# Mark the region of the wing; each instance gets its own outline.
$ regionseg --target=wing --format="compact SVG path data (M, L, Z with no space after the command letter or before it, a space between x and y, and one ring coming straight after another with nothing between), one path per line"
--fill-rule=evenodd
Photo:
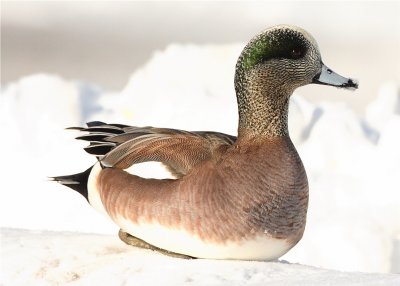
M195 166L204 160L208 160L219 154L230 146L236 141L236 137L222 133L214 132L196 131L192 132L174 129L147 127L137 127L118 124L108 124L97 121L87 123L88 128L73 127L68 129L77 129L86 133L76 139L89 141L90 145L84 149L89 153L97 156L104 166L125 169L134 164L151 161L163 162L173 174L180 177L186 174Z

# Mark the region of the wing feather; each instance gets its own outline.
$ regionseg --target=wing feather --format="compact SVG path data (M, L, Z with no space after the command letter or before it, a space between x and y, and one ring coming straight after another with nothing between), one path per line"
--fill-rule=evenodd
M200 131L187 131L175 129L148 127L141 127L129 126L121 124L108 124L97 121L88 123L88 128L68 128L88 133L77 137L77 139L89 141L90 145L84 149L89 153L96 155L104 166L125 169L134 164L151 161L156 161L164 163L170 170L171 172L180 177L186 174L195 166L204 160L211 159L217 152L230 146L236 141L236 137L226 134L216 132Z

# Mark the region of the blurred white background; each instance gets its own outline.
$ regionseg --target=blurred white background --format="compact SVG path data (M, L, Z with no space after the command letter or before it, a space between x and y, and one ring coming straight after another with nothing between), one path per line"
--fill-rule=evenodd
M233 77L235 61L245 43L258 32L272 25L286 23L303 27L317 39L325 63L338 73L360 79L360 89L354 92L313 85L300 88L292 98L289 122L291 136L304 162L310 182L310 206L305 236L298 245L283 258L289 261L340 270L374 272L400 272L400 189L398 177L400 173L400 1L369 1L305 2L301 1L255 2L39 2L1 1L1 74L0 125L6 140L0 140L0 150L5 150L0 170L2 177L0 212L1 227L106 233L116 234L117 227L97 213L77 194L62 186L44 181L46 176L68 174L82 171L95 161L81 150L82 144L73 139L74 134L64 131L63 127L82 124L88 120L103 120L130 124L164 126L178 128L215 130L230 133L236 133L237 113L233 85Z
M37 2L1 1L1 83L4 84L29 74L40 72L54 73L68 79L77 79L97 84L107 90L119 90L124 87L133 71L147 62L155 50L162 50L170 43L214 44L245 43L255 34L269 26L282 23L298 25L312 33L319 43L325 63L337 72L360 80L360 92L344 97L335 96L335 90L319 87L305 87L298 92L314 100L343 100L350 104L357 112L362 112L367 102L371 101L378 91L380 84L386 81L400 81L400 1L296 1L190 2L175 2L73 1Z

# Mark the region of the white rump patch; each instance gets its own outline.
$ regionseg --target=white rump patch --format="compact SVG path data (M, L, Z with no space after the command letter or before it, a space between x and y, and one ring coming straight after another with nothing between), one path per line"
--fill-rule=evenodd
M91 206L100 212L109 217L109 216L105 209L100 196L99 191L97 187L97 181L99 174L102 169L99 163L96 163L93 167L89 176L88 181L87 190L88 188L88 199Z

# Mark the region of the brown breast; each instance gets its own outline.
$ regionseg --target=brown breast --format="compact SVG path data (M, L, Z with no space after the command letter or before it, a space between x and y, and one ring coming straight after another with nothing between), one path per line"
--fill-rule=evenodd
M123 216L134 222L141 221L156 222L169 227L184 229L205 240L219 242L241 240L262 234L276 238L288 239L294 243L300 239L305 228L308 199L308 186L306 174L301 161L289 137L280 137L271 139L241 141L213 159L200 165L185 176L177 180L164 180L144 179L127 173L122 170L107 168L100 173L98 184L105 207L111 217Z

